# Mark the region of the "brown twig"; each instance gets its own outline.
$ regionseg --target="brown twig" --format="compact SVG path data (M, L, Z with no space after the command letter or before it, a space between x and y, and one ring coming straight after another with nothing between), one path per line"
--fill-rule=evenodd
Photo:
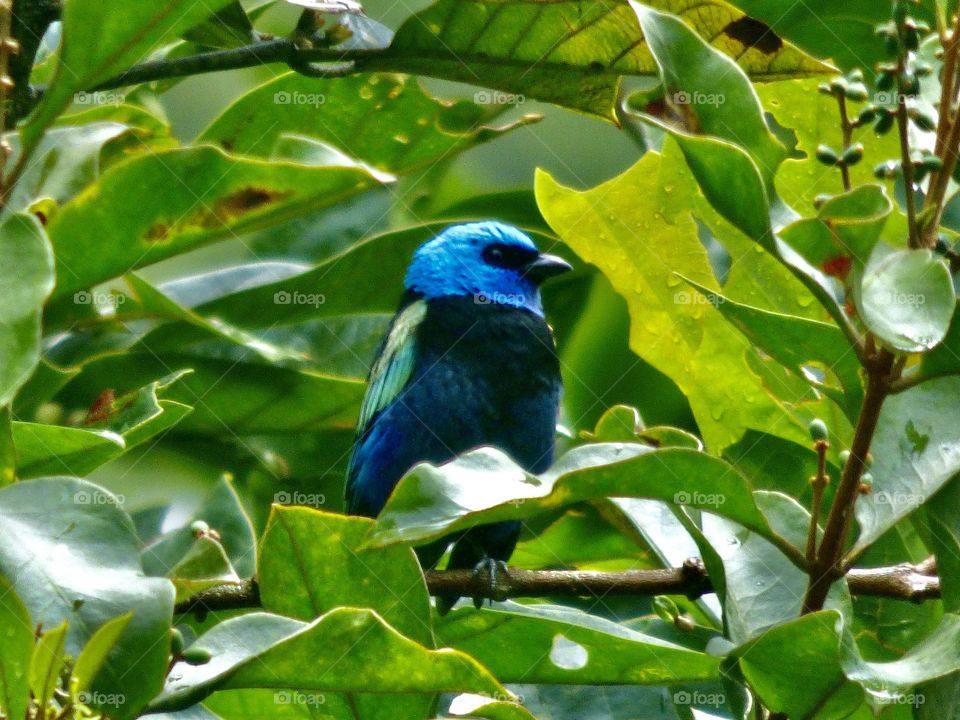
M889 394L894 357L888 350L880 350L867 366L867 388L850 449L850 455L844 467L826 524L816 560L810 569L810 580L804 600L804 614L822 609L832 583L842 575L840 564L855 503L859 493L860 481L883 403Z
M429 592L434 595L458 595L502 599L506 597L542 597L549 596L582 597L609 595L646 596L657 595L680 595L696 598L713 591L706 569L698 558L691 558L678 568L608 572L552 570L524 570L513 568L498 574L493 593L486 578L469 570L427 571L425 576ZM895 566L869 569L853 569L846 575L850 591L856 595L884 597L917 602L940 597L940 584L931 560L917 565L903 564ZM175 614L257 608L261 606L259 588L255 580L247 580L239 584L229 584L208 589L175 606Z
M813 496L811 508L811 515L806 548L807 567L813 567L816 561L816 546L824 491L829 481L826 470L826 454L829 444L826 440L817 440L815 447L818 457L817 473L811 480L813 491Z
M846 98L843 92L839 92L834 94L837 100L842 132L842 151L846 151L851 146L852 138L853 125L849 119L846 104ZM849 166L846 162L839 163L844 191L850 191L852 188Z

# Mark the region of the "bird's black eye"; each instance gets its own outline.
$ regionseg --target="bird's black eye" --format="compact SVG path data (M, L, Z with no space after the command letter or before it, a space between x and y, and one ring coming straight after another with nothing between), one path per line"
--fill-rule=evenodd
M535 260L538 254L536 250L510 245L496 243L485 248L482 254L483 259L487 264L499 267L513 269L522 269Z

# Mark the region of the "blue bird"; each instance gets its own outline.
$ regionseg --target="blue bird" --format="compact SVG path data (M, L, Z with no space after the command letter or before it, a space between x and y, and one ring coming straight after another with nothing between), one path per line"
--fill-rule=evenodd
M540 253L530 238L514 227L491 221L451 226L416 249L406 274L404 295L372 367L347 474L346 499L348 513L376 518L399 479L418 462L443 463L484 444L501 449L527 470L536 474L547 469L553 460L561 381L553 334L545 320L539 288L543 280L572 269L562 258ZM423 567L433 567L454 542L447 568L486 569L491 582L513 551L521 529L518 521L480 526L416 550ZM440 597L437 602L439 611L446 612L458 598Z

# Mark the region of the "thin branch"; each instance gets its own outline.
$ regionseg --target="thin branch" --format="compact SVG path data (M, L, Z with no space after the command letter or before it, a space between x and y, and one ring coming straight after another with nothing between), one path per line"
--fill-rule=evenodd
M511 597L585 597L607 595L641 596L664 595L680 595L696 598L713 591L706 569L698 558L691 558L678 568L608 572L509 569L506 573L498 573L493 593L486 578L469 570L427 571L424 575L431 595L458 595L502 600ZM850 590L855 595L883 597L917 602L940 597L940 581L930 560L917 565L903 564L895 566L870 569L853 569L846 576ZM175 614L257 608L261 606L259 588L255 580L247 580L239 584L229 584L208 589L175 606Z
M867 387L850 449L850 455L844 467L825 527L823 537L817 553L816 561L810 569L810 580L804 600L804 613L821 610L831 586L842 574L840 564L855 503L859 494L860 480L865 468L865 463L879 418L881 408L889 393L890 373L895 359L889 351L881 350L867 366Z
M811 510L811 515L806 548L806 559L808 568L812 568L816 561L816 547L822 503L824 492L829 480L826 470L826 453L829 446L828 442L824 440L818 440L815 447L818 457L817 474L811 480L813 495Z
M834 94L837 100L842 132L842 151L844 152L851 146L853 126L849 118L846 105L846 98L843 92ZM849 192L852 188L849 165L845 162L839 164L843 186L845 191Z

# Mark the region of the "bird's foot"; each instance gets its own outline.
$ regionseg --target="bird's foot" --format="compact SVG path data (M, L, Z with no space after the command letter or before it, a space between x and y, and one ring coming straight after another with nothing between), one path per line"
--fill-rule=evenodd
M484 575L487 583L488 597L478 596L474 596L473 601L475 608L480 609L485 599L489 599L491 603L495 600L499 602L504 602L507 598L505 591L502 593L498 592L498 573L510 575L505 561L487 557L477 564L474 568L472 575L474 581Z

